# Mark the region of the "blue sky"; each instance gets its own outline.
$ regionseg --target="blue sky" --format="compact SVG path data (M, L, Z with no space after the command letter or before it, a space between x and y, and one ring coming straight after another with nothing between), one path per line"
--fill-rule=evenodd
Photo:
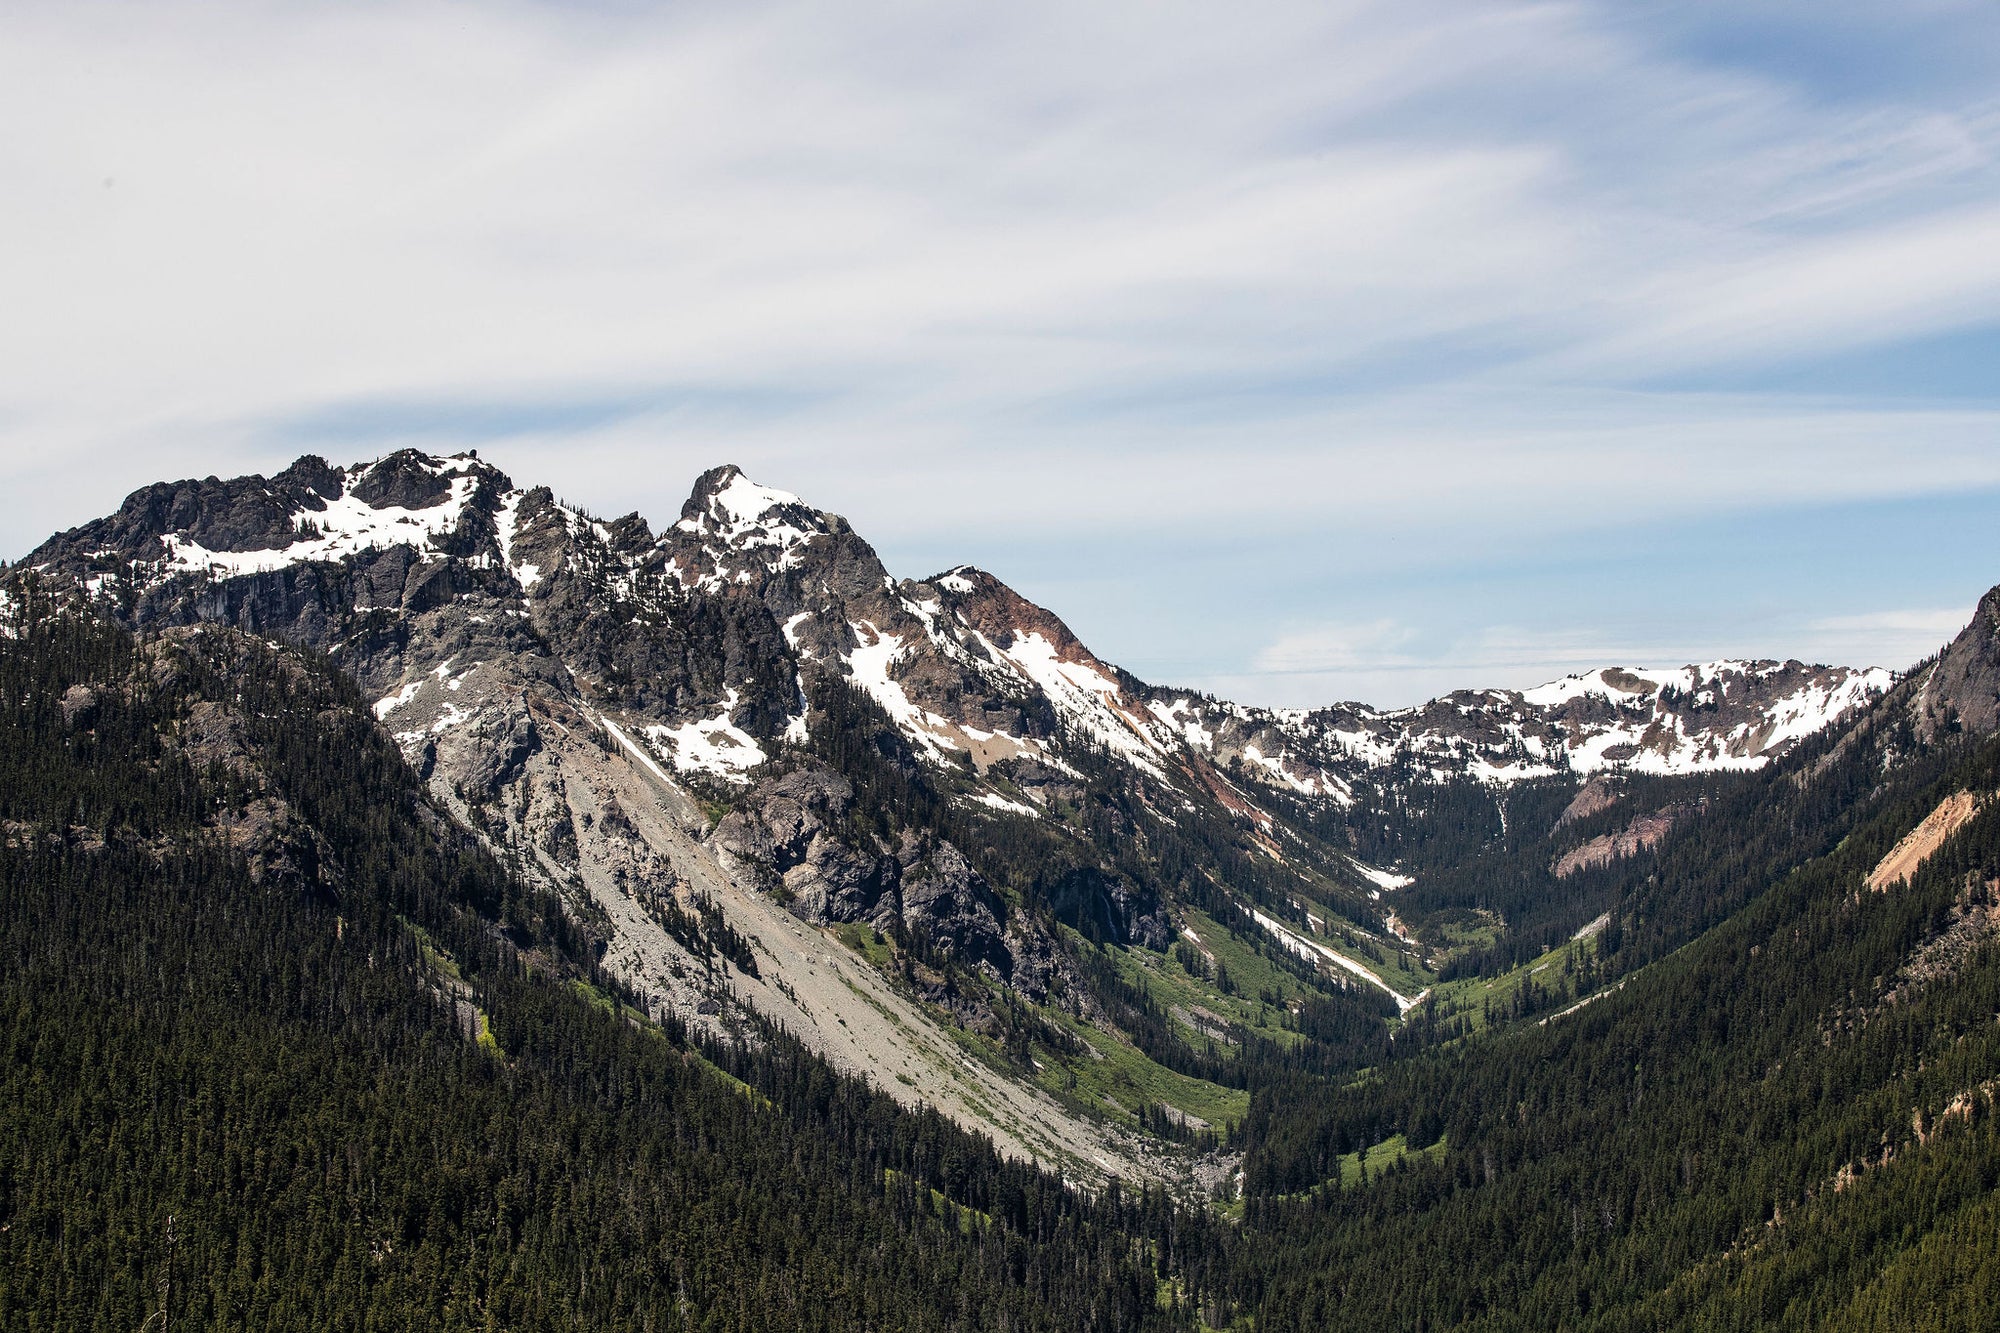
M10 5L0 56L0 346L0 553L11 557L156 478L273 469L306 449L350 461L408 444L481 454L592 509L671 518L698 471L724 459L851 518L904 575L978 562L1063 614L1099 651L1142 675L1265 703L1410 702L1453 686L1520 685L1609 660L1648 665L1747 654L1904 666L1950 635L2000 568L2000 10L1978 3L1070 5L177 4Z

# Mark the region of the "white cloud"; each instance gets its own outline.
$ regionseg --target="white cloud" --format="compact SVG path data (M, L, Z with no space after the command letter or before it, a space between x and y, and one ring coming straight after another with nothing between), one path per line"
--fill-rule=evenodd
M1808 646L1802 655L1833 662L1880 664L1900 671L1933 654L1949 642L1971 621L1971 606L1907 609L1817 618L1807 623L1799 640Z
M1356 669L1377 670L1415 664L1418 660L1407 651L1417 631L1386 618L1360 624L1335 624L1288 631L1256 654L1253 670L1261 674L1323 674Z
M0 198L1 332L12 434L102 452L198 431L222 436L333 402L399 397L571 397L660 385L838 386L856 426L946 427L991 440L980 423L1077 396L1152 401L1194 376L1229 400L1251 381L1321 376L1444 338L1481 341L1480 371L1535 353L1614 375L1655 364L1833 346L1995 314L1991 205L1849 217L1855 200L1899 199L1938 179L1991 185L1993 115L1980 109L1826 116L1769 83L1667 60L1581 6L1275 5L1250 24L1197 7L842 8L771 6L642 12L425 3L367 8L155 4L29 6L15 11L0 68L0 110L14 126ZM1803 208L1824 223L1811 234L1770 224Z
M1956 635L1969 619L1970 608L1926 608L1838 616L1779 618L1760 642L1731 641L1720 636L1620 640L1596 628L1493 625L1468 628L1456 634L1424 634L1419 628L1389 620L1292 628L1257 652L1247 672L1211 674L1200 686L1227 697L1307 707L1350 698L1385 707L1414 704L1465 688L1527 688L1573 673L1614 665L1638 668L1669 668L1727 657L1794 657L1807 662L1904 669L1934 652Z
M885 547L1065 540L1065 534L1177 531L1212 544L1334 531L1450 564L1523 532L1613 531L1663 519L2000 487L2000 411L1631 389L1662 372L1767 362L2000 320L2000 116L1992 102L1938 100L1927 86L1847 105L1746 66L1703 65L1618 7L1590 4L1278 3L1244 14L1176 4L589 6L445 3L313 7L167 2L13 5L0 55L0 391L0 549L11 555L158 477L275 467L308 448L346 459L409 443L470 446L593 507L671 517L697 469L727 458L847 515Z
M1621 370L1644 366L1657 373L1690 367L1734 365L1865 346L1988 322L2000 308L2000 248L1992 243L2000 224L2000 206L1983 205L1830 237L1767 243L1749 254L1714 263L1685 265L1667 276L1657 289L1636 288L1628 297L1632 317L1624 329L1594 346L1564 353L1582 364Z

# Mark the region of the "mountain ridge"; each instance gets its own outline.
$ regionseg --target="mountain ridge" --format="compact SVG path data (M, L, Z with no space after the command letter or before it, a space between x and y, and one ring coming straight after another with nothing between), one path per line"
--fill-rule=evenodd
M1051 697L1067 697L1066 718L1135 758L1177 740L1209 747L1219 726L1228 754L1312 795L1338 793L1341 768L1386 766L1401 753L1432 764L1434 773L1471 772L1493 782L1616 768L1667 774L1759 765L1891 683L1890 671L1729 658L1665 671L1610 666L1520 690L1464 689L1412 706L1384 710L1348 701L1305 710L1231 704L1185 688L1149 685L1093 654L1055 614L1023 598L990 573L962 565L925 579L896 581L882 571L886 591L904 593L894 627L866 620L874 639L834 653L918 733L964 722L934 714L927 720L878 673L898 651L908 651L912 619L935 641L940 629L916 608L947 599L991 662L997 654ZM75 559L77 541L95 541L90 557L118 552L134 573L102 568L83 575L100 596L151 564L146 579L198 572L217 580L352 556L372 545L405 544L427 559L464 555L465 542L491 541L499 563L531 596L545 566L513 553L544 549L556 514L572 538L589 532L607 555L638 571L649 548L681 586L709 592L797 568L812 541L853 542L880 568L846 522L724 464L701 474L672 528L657 537L636 512L609 525L555 502L547 488L515 489L507 475L469 455L436 458L405 450L368 464L336 469L309 455L259 487L222 482L159 483L134 493L114 516L61 534L20 562L32 568ZM829 656L828 634L814 634L810 614L783 617L788 645L820 658ZM1687 726L1691 716L1719 705L1731 709L1731 727ZM1111 718L1080 695L1128 693ZM460 534L468 505L486 509ZM1038 640L1022 652L1010 642L1017 634ZM1001 748L1033 749L1008 735Z
M1513 921L1453 917L1449 885L1436 903L1371 821L1409 824L1458 786L1505 831L1510 792L1597 775L1632 783L1755 771L1889 687L1889 674L1788 663L1722 663L1661 673L1608 668L1527 691L1462 691L1411 709L1266 710L1146 683L1099 657L1056 615L970 565L898 581L847 522L725 465L700 474L677 520L657 532L640 514L600 520L475 458L403 451L343 469L308 456L273 477L160 484L137 491L112 515L50 539L3 580L57 582L133 629L216 622L326 653L367 693L377 720L444 807L603 932L609 966L659 1011L720 1038L752 1018L784 1024L837 1066L992 1133L1005 1150L1088 1175L1171 1176L1194 1168L1162 1158L1131 1090L1087 1097L1068 1085L1090 1061L1130 1050L1154 1096L1225 1115L1234 1061L1283 1059L1309 1004L1409 1014L1468 943ZM1144 970L1187 944L1185 1000L1156 1016ZM1547 928L1565 936L1605 910L1609 868L1562 892L1577 905ZM1275 1014L1234 979L1248 969L1264 978L1259 995L1291 995ZM709 920L744 949L718 952L687 921ZM958 1031L990 1041L968 1061ZM1581 820L1575 841L1610 832Z
M1610 667L1528 691L1462 691L1413 714L1435 739L1323 775L1375 710L1321 710L1321 728L1137 681L993 577L965 567L899 582L841 520L718 468L673 525L598 519L458 461L403 454L357 473L302 464L276 478L153 489L0 575L0 705L8 714L0 869L10 880L11 1111L0 1307L139 1317L163 1262L81 1244L72 1209L132 1235L174 1214L197 1257L233 1256L182 1300L268 1301L259 1272L313 1274L271 1309L460 1309L461 1322L690 1321L688 1260L740 1239L692 1291L757 1293L720 1323L1024 1327L1086 1312L1101 1327L1246 1328L1986 1328L2000 1305L2000 1036L1999 589L1943 652L1886 685L1777 664L1657 673ZM938 1265L977 1255L1003 1314L966 1303L954 1268L920 1293L897 1287L885 1244ZM415 1148L342 1159L332 1124ZM736 1192L772 1240L697 1212ZM1634 763L1704 734L1684 773ZM327 1075L329 1035L366 1078ZM356 1105L352 1089L423 1088Z

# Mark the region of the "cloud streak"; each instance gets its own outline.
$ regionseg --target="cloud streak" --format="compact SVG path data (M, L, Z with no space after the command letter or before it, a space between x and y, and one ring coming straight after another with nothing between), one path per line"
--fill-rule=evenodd
M157 476L279 465L302 448L362 457L402 444L474 447L597 508L672 513L695 470L727 457L849 515L886 545L909 551L1181 530L1214 548L1334 532L1462 561L1528 525L1557 536L1674 519L2000 487L2000 395L1954 404L1763 392L1757 368L2000 322L2000 111L1975 76L1990 22L1974 8L1868 37L1952 51L1963 75L1837 96L1783 52L1714 59L1684 19L1598 4L1271 4L1251 22L1198 5L572 6L417 2L369 7L73 3L16 5L0 55L0 115L19 129L0 151L0 548L12 555ZM1729 395L1661 388L1664 377L1723 371L1751 380ZM1312 607L1271 607L1259 644Z
M1918 608L1829 617L1797 617L1778 627L1774 644L1756 647L1710 639L1614 638L1597 628L1544 628L1490 624L1462 634L1426 634L1419 627L1386 620L1292 628L1256 652L1248 671L1221 675L1203 683L1231 697L1274 698L1303 707L1338 699L1359 699L1381 707L1415 704L1460 688L1524 688L1597 667L1672 668L1694 662L1775 652L1813 663L1884 665L1900 671L1937 651L1966 625L1967 608Z

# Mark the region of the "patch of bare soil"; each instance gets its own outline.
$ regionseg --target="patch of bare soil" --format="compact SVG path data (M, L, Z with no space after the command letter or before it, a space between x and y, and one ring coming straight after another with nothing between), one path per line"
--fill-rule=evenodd
M1967 790L1948 797L1914 829L1900 840L1867 877L1866 883L1871 890L1885 891L1894 884L1907 882L1930 856L1977 812L1979 797Z

